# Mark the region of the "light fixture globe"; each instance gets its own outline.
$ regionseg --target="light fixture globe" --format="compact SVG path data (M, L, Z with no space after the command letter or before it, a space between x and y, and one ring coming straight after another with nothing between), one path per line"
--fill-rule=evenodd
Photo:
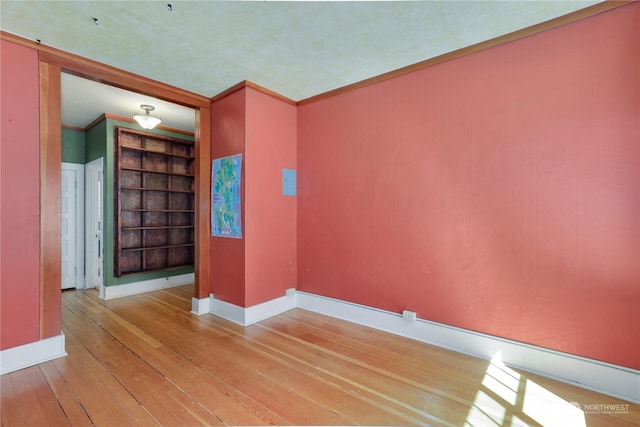
M156 126L161 123L161 118L148 114L156 108L150 105L143 104L139 107L145 111L145 113L135 113L133 117L138 123L141 127L148 130L152 129Z

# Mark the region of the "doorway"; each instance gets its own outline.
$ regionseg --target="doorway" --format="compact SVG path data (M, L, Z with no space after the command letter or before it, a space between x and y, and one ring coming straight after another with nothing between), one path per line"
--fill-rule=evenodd
M210 291L210 275L209 258L210 238L208 234L210 181L211 99L163 84L110 67L38 45L39 54L40 147L40 196L41 200L40 217L40 229L47 231L41 234L40 251L40 338L60 336L61 326L60 222L61 146L61 74L65 72L117 87L140 92L195 109L196 126L195 139L195 150L196 166L195 170L196 204L200 208L196 211L195 284L195 298L206 298Z
M63 162L61 176L61 227L60 231L61 239L61 289L84 288L84 185L84 165Z
M86 164L85 169L86 194L85 213L85 287L101 289L104 284L103 279L104 266L103 255L104 248L103 237L103 158L101 157Z
M108 196L113 191L114 163L113 123L117 122L121 126L128 126L120 122L132 122L131 126L136 126L131 117L140 103L155 105L162 114L162 124L155 132L189 136L194 136L196 115L194 109L150 96L108 85L62 71L60 76L61 92L62 158L64 162L85 163L86 171L86 203L76 217L87 223L77 232L84 249L69 244L65 227L67 214L63 211L61 258L62 289L73 288L98 288L101 297L105 296L106 286L114 283L114 268L113 243L116 236L113 222L114 214L113 198ZM72 268L78 268L83 276L76 286L66 279L66 273ZM83 252L77 267L70 265L66 258L76 249ZM60 183L66 188L64 172Z

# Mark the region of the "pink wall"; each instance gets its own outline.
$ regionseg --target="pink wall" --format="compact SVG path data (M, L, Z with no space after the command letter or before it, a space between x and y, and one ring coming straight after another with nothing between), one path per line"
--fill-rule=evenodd
M579 22L377 84L299 107L298 129L298 289L396 312L409 308L426 319L639 369L640 363L640 149L640 3L634 3Z
M297 279L296 238L296 197L282 195L282 168L296 169L297 119L297 110L295 106L248 87L246 94L247 99L246 177L247 183L245 195L246 269L246 305L250 306L283 296L287 288L295 288Z
M211 260L211 290L216 298L243 307L245 306L245 234L243 229L243 239L233 239L217 237L212 237L210 242ZM212 134L211 157L214 159L242 153L244 158L246 131L246 89L241 89L213 103L211 110L211 124ZM242 174L243 205L244 200L246 168L243 163ZM242 222L244 230L245 224L244 205Z
M244 87L214 102L212 106L212 159L243 152L242 200L243 218L243 239L211 238L212 289L216 298L242 307L249 307L284 295L286 288L296 287L296 197L282 196L282 168L296 169L297 115L296 107L251 88Z
M39 337L39 210L40 197L39 186L39 79L37 51L0 39L1 68L0 93L1 100L0 125L1 134L0 151L0 308L0 350L37 341Z

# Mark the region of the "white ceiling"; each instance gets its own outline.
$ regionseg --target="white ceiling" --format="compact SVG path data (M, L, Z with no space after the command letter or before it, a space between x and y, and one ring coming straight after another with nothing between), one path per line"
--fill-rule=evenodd
M103 84L68 74L63 73L61 81L62 97L62 121L64 125L84 128L104 113L108 113L124 117L132 118L134 113L145 113L139 106L143 104L153 105L156 109L151 114L162 118L162 125L177 129L193 132L195 125L195 113L192 109L144 95L139 94Z
M300 100L555 18L599 2L591 0L571 1L450 1L329 2L177 1L3 1L0 5L0 28L5 31L131 72L209 97L214 96L241 81L248 80L295 100ZM63 113L66 124L81 126L80 111L92 108L113 108L100 105L101 100L113 99L110 95L90 96L97 86L75 87L72 81L63 84L64 107ZM168 126L174 112L158 101L140 96L119 107L127 112L105 111L129 116L141 103L152 103ZM80 96L87 96L92 102L86 105Z

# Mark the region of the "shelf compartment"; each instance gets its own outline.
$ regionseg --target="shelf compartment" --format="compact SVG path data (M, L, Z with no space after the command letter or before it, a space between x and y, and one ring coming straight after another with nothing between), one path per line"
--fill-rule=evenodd
M156 227L152 228L143 228L143 234L142 245L145 247L157 247L164 246L168 245L168 231L166 227Z
M141 209L122 209L123 212L154 212L175 213L195 213L195 210L191 209L167 209L163 210Z
M146 173L160 174L173 176L188 177L193 178L195 174L191 173L183 173L164 171L149 171L141 168L133 167L122 168L123 171L137 172Z
M192 225L188 225L178 226L174 225L168 226L139 226L127 227L123 227L120 229L124 231L127 230L152 230L169 229L167 230L176 229L192 229L196 228Z
M189 160L193 160L193 156L187 153L192 152L192 146L188 146L188 141L185 141L185 144L176 144L176 146L181 145L185 145L189 149L181 149L177 148L175 152L167 152L155 150L149 150L144 148L136 147L122 147L123 151L127 150L133 152L146 153L163 155L169 157L180 158Z
M187 190L175 190L171 189L153 188L138 187L126 186L122 186L121 189L123 190L144 191L150 192L152 191L161 192L168 193L166 192L173 193L184 193L193 194L193 191Z
M127 274L133 272L140 272L142 269L142 257L143 253L140 251L123 251L123 255L119 257L119 267L122 274Z
M142 222L140 226L145 228L152 227L167 227L170 223L168 214L160 212L142 212Z
M123 249L123 252L142 252L150 250L159 249L165 249L177 247L194 247L194 243L190 243L188 244L172 245L168 245L153 247L141 247L129 248Z

